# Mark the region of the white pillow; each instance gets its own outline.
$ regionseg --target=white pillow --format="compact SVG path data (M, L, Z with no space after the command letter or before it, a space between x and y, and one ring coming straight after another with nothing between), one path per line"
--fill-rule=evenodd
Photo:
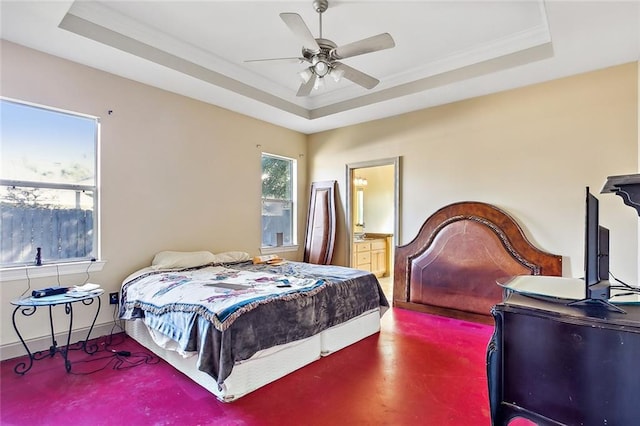
M249 254L245 252L239 251L228 251L230 252L225 252L214 255L214 263L230 263L246 261L251 258Z
M215 262L215 255L208 251L183 252L171 251L162 251L155 255L152 262L152 268L155 269L186 268L199 266L209 264Z

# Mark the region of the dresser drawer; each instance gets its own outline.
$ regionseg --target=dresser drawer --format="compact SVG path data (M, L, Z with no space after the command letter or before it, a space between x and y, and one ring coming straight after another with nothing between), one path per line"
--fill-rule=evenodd
M357 265L368 264L371 262L371 254L368 250L367 252L357 253L356 258L357 262Z
M367 242L369 241L365 242L359 242L355 244L355 251L358 252L367 252L371 250L371 242Z

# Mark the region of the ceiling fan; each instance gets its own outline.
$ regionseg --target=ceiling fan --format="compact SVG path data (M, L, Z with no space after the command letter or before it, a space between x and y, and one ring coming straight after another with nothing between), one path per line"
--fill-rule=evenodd
M302 43L302 57L248 60L244 62L255 62L285 60L292 60L309 63L311 65L298 73L303 81L297 92L297 96L308 96L312 89L318 89L324 86L324 77L330 76L337 82L343 77L367 89L372 89L379 83L378 79L338 61L363 54L370 53L394 47L395 43L390 34L384 33L341 46L337 46L333 41L322 37L322 14L328 9L328 0L313 0L313 9L319 14L319 38L315 38L299 14L293 13L281 13L279 16L294 34Z

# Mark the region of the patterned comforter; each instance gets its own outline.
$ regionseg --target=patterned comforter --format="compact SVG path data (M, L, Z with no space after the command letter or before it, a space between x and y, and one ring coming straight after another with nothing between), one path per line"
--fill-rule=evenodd
M375 276L366 272L349 268L292 262L276 266L244 262L224 265L207 265L194 268L166 271L151 271L133 277L123 283L120 315L122 319L144 319L147 326L174 340L181 351L198 353L198 368L212 376L220 384L229 376L235 363L249 358L259 350L309 337L372 309L389 306Z

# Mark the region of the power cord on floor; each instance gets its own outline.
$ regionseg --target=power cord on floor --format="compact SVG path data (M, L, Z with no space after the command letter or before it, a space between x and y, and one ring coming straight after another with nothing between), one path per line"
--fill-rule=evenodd
M117 351L113 350L109 350L106 355L102 356L92 357L87 359L73 362L73 369L69 373L76 375L90 375L106 369L110 366L112 370L123 370L143 365L151 365L159 363L159 358L149 353L143 352L132 352L124 350ZM78 371L74 369L79 367L96 365L98 362L100 366L87 371Z
M77 375L89 375L107 369L110 365L112 370L123 370L146 364L158 364L159 358L151 353L143 352L133 352L126 350L120 350L112 349L111 347L123 344L126 340L125 330L122 323L118 316L119 309L119 305L114 305L112 314L113 324L109 334L99 339L97 343L98 349L90 358L83 360L73 362L73 369L84 366L91 366L99 364L99 367L80 372L72 370L70 373ZM99 354L104 351L104 355Z

